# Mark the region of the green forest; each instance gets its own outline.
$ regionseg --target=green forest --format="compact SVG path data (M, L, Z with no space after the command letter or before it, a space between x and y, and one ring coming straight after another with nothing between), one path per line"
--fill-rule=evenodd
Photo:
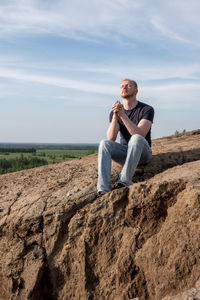
M45 159L36 157L34 157L26 158L22 153L20 157L18 157L9 159L5 158L0 158L0 174L9 173L7 172L12 172L25 169L32 168L47 164L47 162Z
M36 167L44 165L57 163L85 156L97 152L97 147L88 147L88 148L84 145L83 147L79 146L73 146L77 149L71 149L71 146L69 145L65 147L58 148L58 146L54 149L52 145L46 148L46 149L40 146L36 147L0 147L0 174L3 174Z

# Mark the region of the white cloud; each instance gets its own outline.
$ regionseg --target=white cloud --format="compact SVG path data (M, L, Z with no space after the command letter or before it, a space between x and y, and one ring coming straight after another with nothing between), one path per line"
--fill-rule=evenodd
M34 64L25 59L18 57L0 56L0 62L3 67L0 70L0 77L4 79L5 85L1 87L1 99L15 95L19 96L22 90L17 88L18 83L35 83L39 85L38 93L41 87L49 97L59 98L68 101L74 101L77 103L90 103L96 106L110 106L113 97L119 97L119 85L121 78L128 77L138 80L139 90L138 98L141 100L145 99L158 109L178 109L179 107L190 110L195 109L200 109L200 64L196 63L178 64L143 64L134 62L128 66L123 64L113 65L92 64L74 61L56 62L53 65L39 62ZM53 96L50 91L50 87L61 88L68 89L67 94L61 90ZM70 74L73 69L76 80L73 80ZM58 75L62 70L62 77ZM99 73L101 76L101 82L99 79ZM11 87L14 82L14 88Z
M198 18L200 7L200 2L195 0L188 2L180 0L169 0L165 2L155 1L153 6L150 10L149 18L150 22L160 35L162 37L179 42L183 44L187 44L191 43L191 45L199 47L200 45L200 35L199 31L200 21L199 16Z
M200 44L199 37L200 39L199 28L200 22L198 13L200 8L200 3L195 0L188 2L184 2L180 0L170 0L166 2L155 0L150 2L146 0L112 0L108 1L104 0L90 0L84 1L76 0L72 1L62 0L55 1L34 0L7 0L0 3L0 36L5 38L10 35L23 34L41 34L46 33L80 39L93 39L97 40L103 38L115 39L126 38L133 40L138 39L144 42L146 40L150 41L162 38L166 38L181 43L188 43L199 46Z
M3 78L13 79L15 80L31 82L42 84L50 85L60 87L73 89L86 92L102 94L110 94L112 95L116 93L117 89L115 86L91 83L86 81L73 80L65 78L49 76L45 76L34 74L29 74L21 71L4 69L0 68L0 77Z
M170 29L169 28L162 18L159 16L154 16L151 18L151 22L152 24L163 36L173 40L175 40L182 43L190 43L190 41L189 40L184 38L179 34Z
M129 77L134 79L137 81L147 83L147 81L166 80L170 80L174 79L185 80L189 81L192 80L200 80L200 64L196 63L186 63L188 64L178 63L169 64L162 62L164 63L155 63L151 62L151 64L145 64L140 62L136 64L124 65L115 65L111 66L106 70L111 74L119 77L120 78Z
M67 78L51 76L47 76L25 72L13 69L4 69L0 68L0 77L9 79L15 81L15 87L17 82L29 82L36 83L40 85L49 85L49 86L74 90L76 93L70 96L70 90L67 96L61 93L59 97L65 99L70 99L82 103L96 102L96 106L106 106L110 105L107 101L105 97L112 97L119 96L119 85L115 84L100 84L96 81L92 82L86 79L72 80ZM142 100L145 99L149 100L151 104L159 109L179 109L177 108L193 110L200 109L200 79L199 81L174 83L170 82L160 83L155 82L150 84L147 82L140 86L139 89L138 99ZM149 70L150 78L155 70ZM142 72L137 75L142 77ZM8 87L7 94L10 94ZM87 93L85 95L81 94L83 92ZM6 95L6 91L3 92Z
M0 56L1 72L1 77L12 78L16 77L16 79L23 76L23 80L26 80L27 75L27 81L38 81L34 76L38 77L39 76L46 78L58 77L62 82L65 78L60 78L60 76L55 76L55 74L66 74L66 78L68 77L72 78L72 70L75 77L81 81L83 77L88 79L89 81L92 75L92 82L98 82L97 75L102 74L101 81L104 81L106 86L113 82L115 84L125 77L129 77L134 79L142 85L155 81L172 80L184 80L185 82L196 81L200 81L200 63L198 62L171 63L159 61L155 62L147 62L133 59L129 64L119 63L111 63L106 65L101 62L97 63L84 62L80 60L65 60L59 61L57 58L52 65L52 62L46 63L42 61L32 61L27 58L18 56L13 57L11 56ZM45 80L41 80L41 83L45 83ZM75 87L72 80L72 88ZM50 75L54 73L54 77ZM48 76L43 75L48 73ZM103 78L107 75L106 79ZM108 84L108 78L110 79ZM60 86L63 86L63 82Z
M183 111L184 110L186 114L190 112L200 110L200 82L196 83L176 83L164 84L160 86L155 85L150 87L145 85L141 90L139 94L141 98L150 99L152 105L159 109L163 109Z

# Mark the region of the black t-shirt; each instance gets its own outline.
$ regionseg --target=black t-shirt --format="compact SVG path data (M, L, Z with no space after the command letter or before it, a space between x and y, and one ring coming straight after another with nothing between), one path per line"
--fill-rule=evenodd
M154 111L153 107L139 101L138 102L136 106L136 107L130 110L124 110L129 119L137 126L141 119L145 119L150 121L153 122L154 115ZM131 136L120 118L118 118L118 122L120 127L119 132L120 130L120 143L124 145L127 145ZM150 129L145 138L151 147L151 129ZM113 111L110 112L110 118L109 116L110 122L111 122L113 114Z

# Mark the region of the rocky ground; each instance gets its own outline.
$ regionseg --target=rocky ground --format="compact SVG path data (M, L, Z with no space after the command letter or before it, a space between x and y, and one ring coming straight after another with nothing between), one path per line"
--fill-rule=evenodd
M0 175L0 300L27 300L69 300L73 299L104 300L149 299L159 300L200 299L200 129L184 134L153 140L153 159L148 166L138 168L133 179L133 185L129 188L116 189L100 198L96 199L97 165L97 155L93 155L71 161L8 174ZM122 167L113 163L112 178L114 184Z

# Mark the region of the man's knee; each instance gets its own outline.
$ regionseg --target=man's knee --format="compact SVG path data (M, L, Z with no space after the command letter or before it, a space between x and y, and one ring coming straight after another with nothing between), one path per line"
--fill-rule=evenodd
M109 149L111 144L113 141L104 139L100 141L99 146L99 151L106 150L108 150Z
M131 145L135 145L133 146L143 144L145 140L144 137L138 134L133 134L135 135L132 135L130 139L128 144Z

